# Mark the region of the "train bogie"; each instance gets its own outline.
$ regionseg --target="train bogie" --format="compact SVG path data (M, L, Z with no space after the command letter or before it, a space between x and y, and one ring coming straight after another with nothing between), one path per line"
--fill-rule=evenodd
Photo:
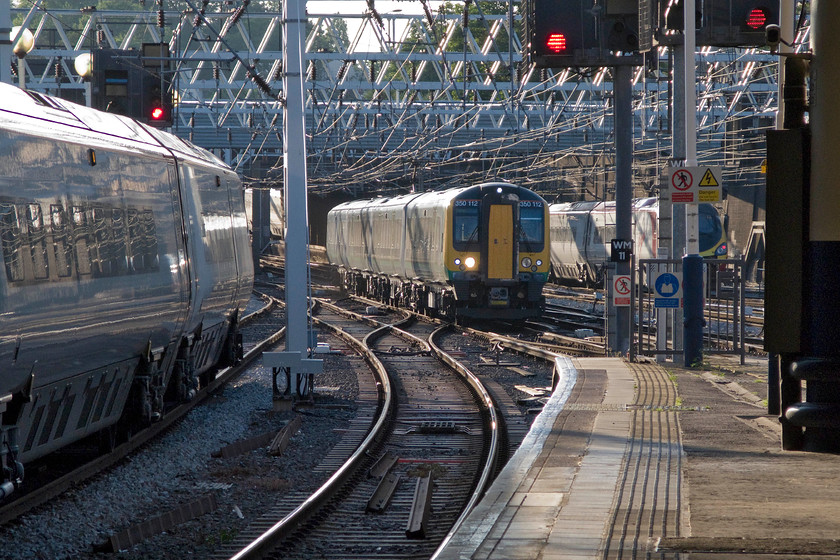
M248 300L253 274L239 178L212 155L163 132L145 128L137 122L1 85L5 101L0 113L0 313L4 327L0 335L0 405L3 466L29 461L122 421L149 422L162 413L166 395L188 398L198 376L230 349L238 313ZM10 470L0 479L0 494L20 475ZM174 378L182 387L169 386Z

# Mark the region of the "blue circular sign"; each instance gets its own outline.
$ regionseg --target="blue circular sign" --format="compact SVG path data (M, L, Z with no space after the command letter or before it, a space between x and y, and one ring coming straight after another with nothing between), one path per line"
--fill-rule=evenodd
M663 273L658 276L655 283L655 289L658 296L663 297L675 297L680 288L680 283L678 278L672 273Z

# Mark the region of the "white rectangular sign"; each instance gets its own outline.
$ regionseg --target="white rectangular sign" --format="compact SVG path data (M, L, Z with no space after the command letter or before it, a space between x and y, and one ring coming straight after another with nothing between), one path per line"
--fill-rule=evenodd
M612 299L614 307L623 306L630 306L632 294L631 293L631 279L629 275L616 275L613 279Z

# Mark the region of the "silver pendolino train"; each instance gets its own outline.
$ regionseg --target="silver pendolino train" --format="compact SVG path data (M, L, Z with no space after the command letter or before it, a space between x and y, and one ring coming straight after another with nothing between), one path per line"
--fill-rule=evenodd
M556 280L591 285L602 283L611 252L610 243L616 236L615 224L616 216L614 201L592 201L552 204L550 208L551 254L552 274ZM632 232L636 259L657 259L658 243L658 225L659 207L657 197L634 199L632 206ZM705 203L698 205L699 223L699 252L705 258L727 258L727 238L720 216L714 206Z
M188 399L214 363L235 360L242 348L237 336L238 318L251 294L253 267L239 177L212 154L165 132L144 126L128 118L105 113L0 83L0 385L0 497L8 495L23 478L23 464L96 432L112 437L119 427L149 423L164 412L164 402Z
M487 318L518 320L541 315L544 302L542 290L549 274L548 205L539 195L525 188L506 183L485 183L478 185L425 193L347 202L332 208L327 217L327 252L329 261L338 267L344 285L351 293L369 296L384 302L411 308L424 313L452 318Z

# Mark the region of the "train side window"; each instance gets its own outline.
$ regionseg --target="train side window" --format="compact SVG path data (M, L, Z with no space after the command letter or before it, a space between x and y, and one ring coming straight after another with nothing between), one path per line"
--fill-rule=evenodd
M111 275L123 275L127 273L128 267L125 236L126 230L124 216L124 212L122 208L113 208L111 211L111 245L110 249L111 271Z
M137 209L129 207L126 211L126 224L128 233L129 245L128 249L130 254L129 259L130 261L129 272L143 272L145 268L144 255L144 233L140 219L140 215Z
M611 224L604 227L604 232L603 230L602 238L606 244L608 241L616 238L615 229L615 225Z
M34 278L38 280L43 280L49 278L48 253L47 249L46 232L41 205L36 203L27 204L27 218L29 233L30 254L32 259Z
M147 209L143 211L143 251L144 269L150 271L159 271L158 247L156 235L156 231L153 210Z
M95 276L111 276L111 271L110 266L111 262L110 255L110 229L107 224L105 210L99 206L92 208L92 232L91 241L92 271Z
M568 216L569 224L569 233L572 237L573 240L578 238L578 228L579 230L581 219L577 216Z
M58 276L62 278L70 277L72 272L72 245L70 241L66 214L63 205L59 204L50 204L50 221L53 244L53 252Z
M88 218L88 216L83 206L71 206L71 219L73 231L73 244L76 257L77 274L80 276L86 275L90 275L92 271L90 250L91 240Z
M595 244L603 244L601 234L602 229L603 228L595 226L597 227L592 228L592 243Z
M0 204L0 249L2 249L7 278L11 282L24 281L24 274L23 265L21 257L21 225L19 221L17 209L14 204Z

